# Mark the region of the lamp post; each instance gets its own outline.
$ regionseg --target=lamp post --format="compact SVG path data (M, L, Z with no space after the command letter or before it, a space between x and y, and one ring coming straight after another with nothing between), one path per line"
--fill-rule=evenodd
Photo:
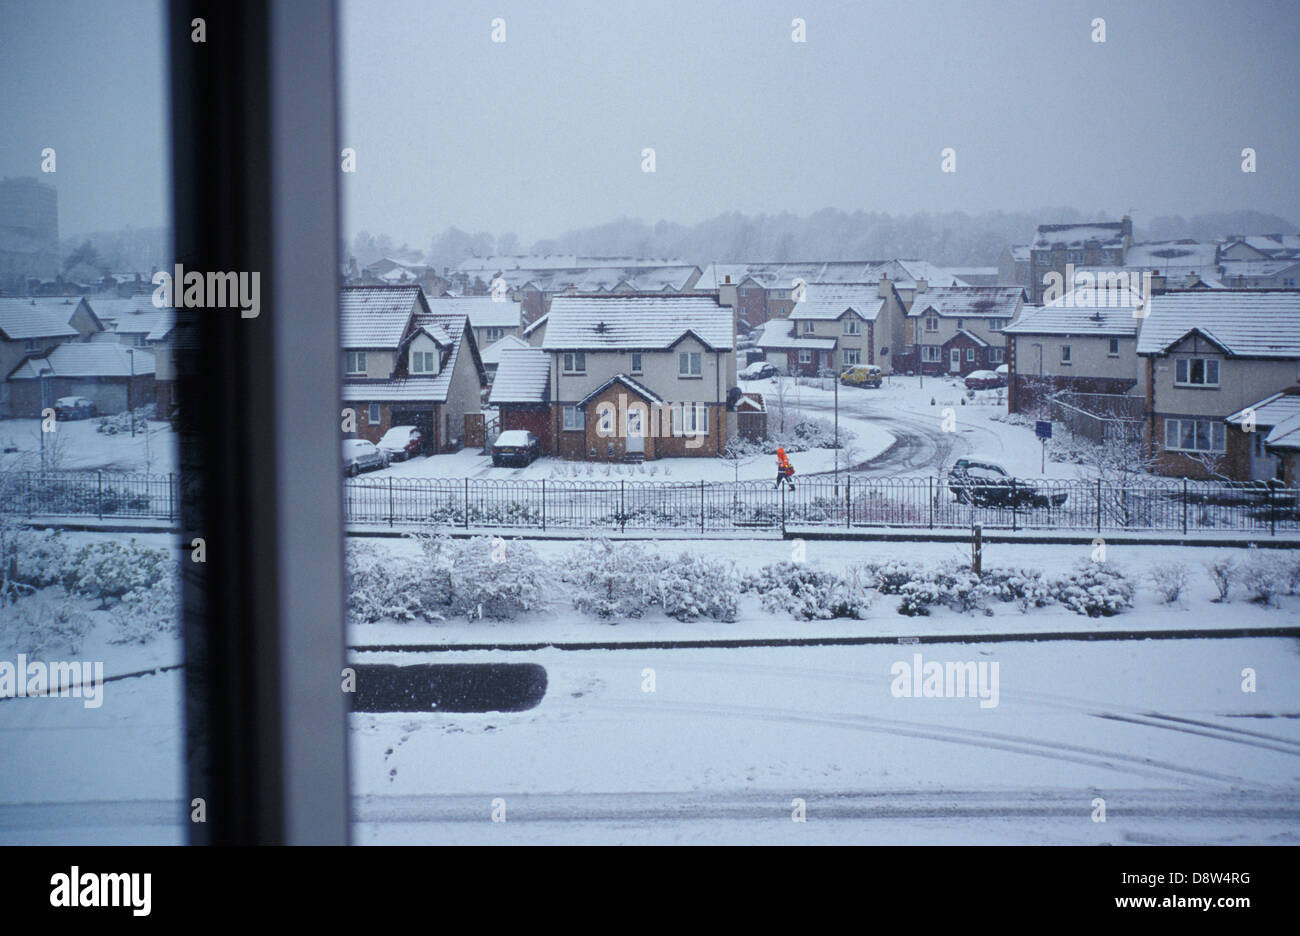
M131 435L133 439L135 435L134 414L131 397L132 386L134 378L134 357L135 349L128 347L126 350L129 356L130 364L130 376L128 380L126 396L127 400L127 405L130 416Z
M39 369L38 375L41 403L41 422L43 422L44 412L48 407L48 396L46 380L46 375L54 373L51 367L46 366ZM37 424L41 442L41 471L44 472L46 468L46 458L45 431L43 425Z

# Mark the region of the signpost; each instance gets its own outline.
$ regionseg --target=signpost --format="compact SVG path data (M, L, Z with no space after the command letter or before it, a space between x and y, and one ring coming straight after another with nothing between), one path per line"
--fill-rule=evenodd
M1040 474L1045 474L1045 459L1046 441L1052 438L1052 421L1036 420L1036 435L1040 438L1042 447L1042 462L1040 470Z

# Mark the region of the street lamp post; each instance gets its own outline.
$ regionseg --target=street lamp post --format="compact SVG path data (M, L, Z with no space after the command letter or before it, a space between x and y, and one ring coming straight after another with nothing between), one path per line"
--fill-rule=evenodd
M126 350L129 356L130 364L130 375L127 386L127 404L130 417L131 437L135 437L134 411L132 405L132 386L134 379L134 357L135 349L128 347Z
M41 368L38 372L38 378L40 387L41 409L41 423L43 423L44 413L48 406L48 395L46 379L46 375L54 372L48 366ZM45 432L43 424L37 424L41 443L41 471L44 472L46 468L46 455Z

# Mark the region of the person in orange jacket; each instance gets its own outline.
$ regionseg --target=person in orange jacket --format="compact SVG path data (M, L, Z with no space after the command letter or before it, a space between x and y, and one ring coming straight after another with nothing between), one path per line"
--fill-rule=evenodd
M792 491L794 488L792 478L794 474L794 469L787 456L783 447L778 447L777 452L778 465L775 487L779 487L782 481L786 482Z

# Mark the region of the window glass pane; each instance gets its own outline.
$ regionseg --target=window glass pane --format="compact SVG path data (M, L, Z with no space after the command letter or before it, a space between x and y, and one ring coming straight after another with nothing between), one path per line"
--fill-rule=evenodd
M1188 375L1188 360L1180 358L1176 360L1176 381L1180 383L1187 383Z
M1218 383L1219 363L1217 359L1206 359L1206 383L1213 385Z

